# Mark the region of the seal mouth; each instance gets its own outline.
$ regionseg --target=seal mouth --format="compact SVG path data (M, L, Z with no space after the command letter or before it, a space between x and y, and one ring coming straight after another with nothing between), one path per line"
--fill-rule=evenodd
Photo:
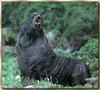
M36 29L40 29L42 26L42 18L40 14L34 13L31 15L32 22L31 26L32 24L32 28Z
M40 15L36 15L33 20L34 20L34 25L36 26L40 26L41 22L41 19Z

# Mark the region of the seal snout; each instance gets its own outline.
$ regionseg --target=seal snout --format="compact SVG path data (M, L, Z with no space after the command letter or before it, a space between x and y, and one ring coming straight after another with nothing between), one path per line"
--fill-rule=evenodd
M35 16L34 19L34 23L36 26L40 26L41 22L41 16L39 14Z

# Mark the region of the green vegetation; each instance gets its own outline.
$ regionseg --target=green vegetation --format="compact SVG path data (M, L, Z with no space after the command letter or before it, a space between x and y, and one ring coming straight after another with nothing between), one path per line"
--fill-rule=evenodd
M75 2L69 2L65 3L65 2L60 3L56 2L53 3L49 2L37 2L33 3L17 2L19 3L13 2L5 2L3 3L2 4L2 9L3 15L2 20L2 25L3 27L7 27L10 26L13 31L17 34L20 29L20 28L25 21L26 23L26 21L30 15L34 12L40 13L43 17L44 23L44 28L47 33L50 32L54 33L55 38L57 43L57 47L59 47L63 48L67 46L67 45L63 44L72 38L74 38L76 36L84 36L84 34L85 34L89 35L93 37L97 37L98 35L98 3L94 3L88 2L89 3Z
M7 54L3 55L3 62L2 67L3 65L2 72L2 87L5 88L9 88L7 87L12 88L16 87L14 88L18 87L22 87L21 86L20 82L19 84L20 80L16 80L16 76L19 75L19 70L18 65L16 61L16 57L14 56L8 55L10 54Z
M98 67L99 69L98 62L98 56L99 58L98 51L98 3L94 3L90 2L86 3L78 2L53 2L54 3L48 2L36 2L32 3L20 2L3 2L2 5L2 14L3 12L2 19L2 24L3 28L2 30L3 38L6 42L7 41L14 39L16 42L16 37L23 23L27 20L31 13L35 12L39 13L43 16L44 24L44 29L48 35L50 34L55 40L56 46L55 50L54 48L55 53L69 57L74 58L83 59L89 66L91 70L92 76L97 77L98 77ZM17 59L16 55L11 55L4 52L3 55L2 74L2 87L5 88L19 88L26 87L29 79L30 78L26 77L21 78L20 76L20 72L19 68L17 64ZM85 86L77 85L72 87L68 86L64 86L56 84L54 84L47 79L49 78L47 78L44 80L40 79L42 80L36 82L32 87L35 88L91 88L92 86L93 85L87 84ZM73 38L81 36L85 36L86 35L89 37L88 42L84 45L86 46L81 47L79 51L76 51L72 53L71 52L67 52L66 50L69 44L69 43ZM98 86L98 81L94 86L96 89ZM11 40L10 43L12 43Z

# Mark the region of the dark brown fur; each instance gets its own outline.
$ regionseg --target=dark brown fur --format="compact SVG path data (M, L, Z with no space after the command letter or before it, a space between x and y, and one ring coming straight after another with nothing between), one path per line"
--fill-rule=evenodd
M68 84L72 85L77 84L85 84L85 79L90 77L90 71L88 66L81 60L72 59L61 56L59 56L55 54L50 46L43 30L43 25L42 27L43 22L41 16L39 14L35 14L33 13L26 23L23 25L18 35L17 40L16 47L17 51L18 61L17 59L22 75L26 75L30 77L30 78L34 80L39 80L42 76L42 78L47 77L53 82L55 83L59 83L64 85ZM38 22L41 24L34 24ZM38 21L38 17L39 19L41 21Z

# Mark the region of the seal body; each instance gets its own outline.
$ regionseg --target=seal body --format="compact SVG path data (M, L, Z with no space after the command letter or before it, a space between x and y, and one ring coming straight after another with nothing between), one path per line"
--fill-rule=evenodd
M62 56L60 56L54 53L51 47L48 42L48 40L44 32L43 27L43 22L42 18L39 14L35 13L33 13L29 18L26 23L22 26L20 31L17 37L16 49L17 51L17 59L19 67L20 67L21 75L26 75L30 77L31 79L36 80L40 80L42 78L48 77L53 83L57 83L65 85L67 84L71 85L80 84L85 84L86 82L85 83L86 78L90 78L90 71L88 65L86 65L86 63L81 60L73 59Z

